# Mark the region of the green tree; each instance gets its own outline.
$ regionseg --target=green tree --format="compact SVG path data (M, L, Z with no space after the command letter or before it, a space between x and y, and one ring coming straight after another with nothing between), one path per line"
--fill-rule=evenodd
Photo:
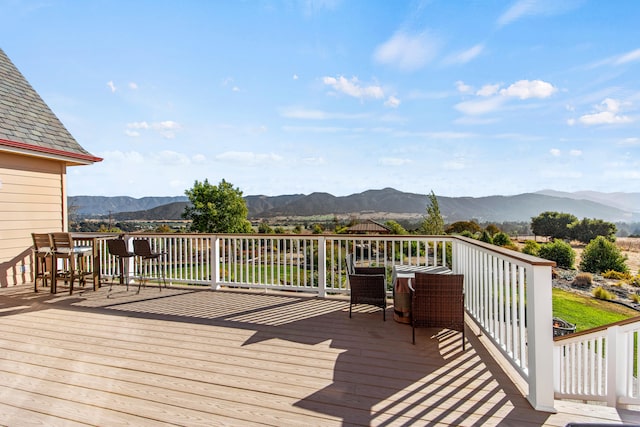
M186 207L182 217L191 221L191 231L209 233L249 233L253 231L250 223L247 219L248 209L242 195L242 191L223 179L217 186L211 185L206 178L203 182L195 181L194 187L184 192L191 203Z
M391 234L398 235L404 235L408 234L407 230L395 220L389 220L385 222L385 226L389 228L391 230Z
M513 244L510 238L506 233L502 232L499 232L494 235L492 239L494 245L506 247L504 246L512 246Z
M482 229L479 224L474 221L459 221L451 224L445 230L447 234L460 234L467 230L472 235L481 231Z
M524 246L522 250L523 253L534 256L538 256L540 249L541 246L536 241L532 240L526 240Z
M555 261L558 267L569 268L573 268L575 260L575 252L569 244L560 239L555 239L553 242L542 245L541 246L538 252L539 257L550 260Z
M493 244L493 240L491 234L486 230L484 230L481 235L480 234L479 240L483 242Z
M600 219L592 219L584 218L581 220L568 225L570 233L572 239L577 240L583 243L589 243L598 236L602 236L608 239L609 241L614 242L616 237L617 228L615 224L610 222L606 222Z
M577 221L577 217L571 214L546 211L537 216L532 218L531 225L531 229L534 235L551 237L553 239L567 239L571 237L568 225Z
M429 204L426 209L426 214L419 228L419 233L427 235L445 235L444 226L444 220L441 214L437 198L433 191L427 196Z
M588 244L584 248L580 265L582 271L594 273L599 273L612 270L624 273L628 272L628 268L626 264L627 256L623 256L619 248L612 242L603 236L598 236Z
M490 224L485 227L485 230L492 236L496 235L496 234L501 232L500 228L499 228L494 224Z

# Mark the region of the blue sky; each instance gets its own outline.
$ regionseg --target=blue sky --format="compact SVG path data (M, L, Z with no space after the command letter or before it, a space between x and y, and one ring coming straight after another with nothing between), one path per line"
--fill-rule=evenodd
M550 188L563 191L640 192L640 1L609 2L564 0L474 1L273 0L237 1L0 0L0 45L83 147L105 160L98 165L68 168L69 195L181 196L196 180L229 181L246 195L326 192L339 196L388 187L410 192L448 196L510 195Z

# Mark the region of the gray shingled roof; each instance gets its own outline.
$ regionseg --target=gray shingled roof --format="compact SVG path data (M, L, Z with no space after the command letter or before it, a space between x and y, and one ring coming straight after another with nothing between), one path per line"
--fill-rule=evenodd
M0 148L14 143L22 149L45 155L53 153L59 156L67 155L72 158L81 159L83 163L101 161L83 148L73 137L2 50L0 48Z

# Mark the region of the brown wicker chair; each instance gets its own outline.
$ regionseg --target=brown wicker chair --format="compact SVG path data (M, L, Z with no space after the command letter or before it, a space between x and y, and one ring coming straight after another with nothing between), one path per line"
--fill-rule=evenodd
M74 251L74 243L70 232L55 232L50 234L51 241L53 249L53 265L52 286L52 293L57 293L57 279L61 277L64 279L65 283L69 283L69 294L73 293L74 282L76 278L84 285L84 276L82 271L78 270L77 262L79 254ZM58 270L58 260L62 260L61 270Z
M430 328L445 328L462 332L462 349L465 350L464 321L464 295L463 284L464 276L460 274L438 274L416 273L412 283L413 290L412 295L411 319L412 327L413 341L415 345L415 328L421 327Z
M49 270L53 267L53 257L52 242L48 233L32 233L32 237L34 246L34 292L38 292L37 285L37 280L40 279L43 286L44 287L48 286L47 278L52 276Z
M385 276L380 274L376 275L364 274L355 274L349 275L350 295L349 317L351 318L352 314L352 304L364 304L373 305L382 308L383 312L383 321L386 321L386 306L387 302L386 295L386 283Z
M384 267L356 267L358 266L354 267L354 274L371 275L386 275L386 268Z

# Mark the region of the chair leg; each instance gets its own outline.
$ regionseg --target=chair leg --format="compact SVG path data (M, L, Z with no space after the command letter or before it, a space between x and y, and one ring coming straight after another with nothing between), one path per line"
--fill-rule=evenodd
M415 326L412 325L412 342L415 346Z
M350 302L349 309L349 316L351 319L352 315L352 304L354 304Z

